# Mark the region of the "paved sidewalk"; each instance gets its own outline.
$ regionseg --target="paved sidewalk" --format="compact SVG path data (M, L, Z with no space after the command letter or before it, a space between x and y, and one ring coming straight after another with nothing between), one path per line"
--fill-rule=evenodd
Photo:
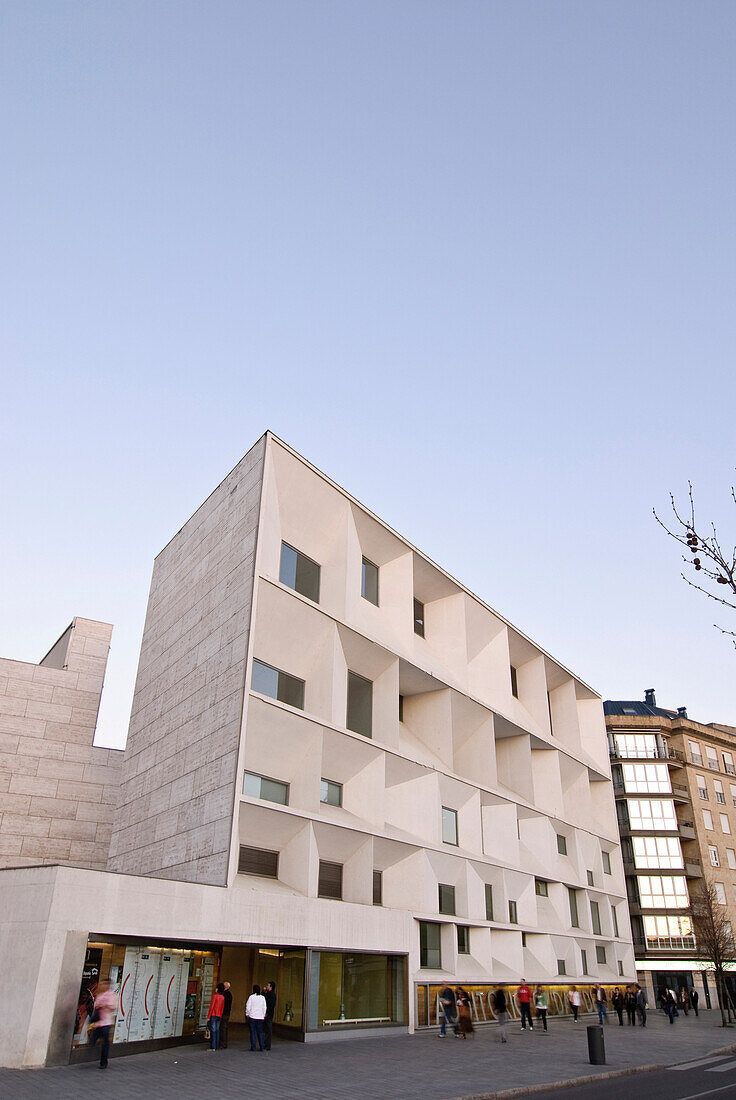
M466 1042L450 1036L440 1041L435 1032L308 1044L281 1041L269 1054L251 1053L244 1044L231 1045L228 1050L212 1055L199 1046L186 1046L158 1052L112 1059L108 1071L101 1072L94 1063L39 1070L0 1070L0 1096L5 1100L124 1100L199 1100L213 1096L227 1100L257 1093L274 1100L304 1096L310 1100L366 1100L447 1100L557 1082L646 1065L666 1065L698 1058L727 1046L736 1046L736 1030L719 1028L720 1014L713 1011L678 1019L672 1027L661 1013L650 1013L648 1028L619 1027L617 1021L605 1027L607 1066L591 1066L588 1061L586 1024L594 1022L589 1016L576 1025L571 1020L551 1021L548 1034L535 1028L531 1034L509 1026L509 1043L499 1044L495 1027L482 1028ZM621 1086L629 1092L633 1085L623 1079Z

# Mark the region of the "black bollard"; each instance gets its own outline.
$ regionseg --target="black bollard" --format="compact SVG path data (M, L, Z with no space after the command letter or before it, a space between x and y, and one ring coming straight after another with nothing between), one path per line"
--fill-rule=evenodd
M590 1063L594 1065L606 1065L603 1029L602 1025L588 1025L587 1030L589 1057Z

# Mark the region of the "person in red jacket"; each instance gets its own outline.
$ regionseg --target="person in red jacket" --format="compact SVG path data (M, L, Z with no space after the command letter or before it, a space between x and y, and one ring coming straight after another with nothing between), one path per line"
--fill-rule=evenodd
M527 1020L529 1025L529 1030L533 1030L532 1018L531 1015L530 1004L532 997L532 991L523 977L517 993L517 998L519 1003L521 1016L521 1030L525 1032Z
M224 1013L225 1000L224 995L224 984L219 982L212 996L208 1012L208 1022L210 1030L210 1052L218 1051L219 1045L221 1019Z

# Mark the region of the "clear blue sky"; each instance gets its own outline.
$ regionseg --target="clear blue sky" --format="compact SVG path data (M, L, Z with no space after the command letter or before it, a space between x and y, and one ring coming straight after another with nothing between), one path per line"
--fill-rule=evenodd
M728 492L736 464L734 345L736 333L736 7L731 3L434 0L49 2L22 1L1 8L2 361L0 655L37 661L75 614L111 621L115 629L99 736L106 744L124 741L153 557L265 428L270 427L607 697L636 697L653 685L663 706L687 705L693 718L736 723L736 651L710 624L729 619L679 581L678 549L656 528L650 511L693 478L703 511L736 535Z

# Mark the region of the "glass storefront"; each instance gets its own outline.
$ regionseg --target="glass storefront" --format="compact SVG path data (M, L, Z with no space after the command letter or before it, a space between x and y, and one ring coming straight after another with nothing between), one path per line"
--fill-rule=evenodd
M328 1031L342 1028L373 1027L407 1023L406 974L406 957L374 954L319 951L311 951L310 956L308 1030Z
M271 947L260 947L255 950L253 969L253 982L263 987L266 983L272 981L276 982L277 1002L274 1024L277 1034L283 1027L301 1033L304 1028L304 982L306 950Z
M417 1027L439 1026L440 1021L440 992L444 986L440 984L423 985L419 983L416 988ZM463 985L470 997L472 1018L475 1023L494 1022L496 1017L492 1001L492 993L499 987L494 985ZM570 1015L571 1011L568 1000L569 984L567 985L544 985L549 1005L548 1016ZM511 1018L518 1018L520 1014L516 993L518 986L502 986L506 994L508 1013ZM581 1013L595 1012L594 994L591 986L576 986L582 997ZM606 985L608 992L614 985ZM621 982L621 988L625 988L625 983ZM451 982L453 990L457 986Z

